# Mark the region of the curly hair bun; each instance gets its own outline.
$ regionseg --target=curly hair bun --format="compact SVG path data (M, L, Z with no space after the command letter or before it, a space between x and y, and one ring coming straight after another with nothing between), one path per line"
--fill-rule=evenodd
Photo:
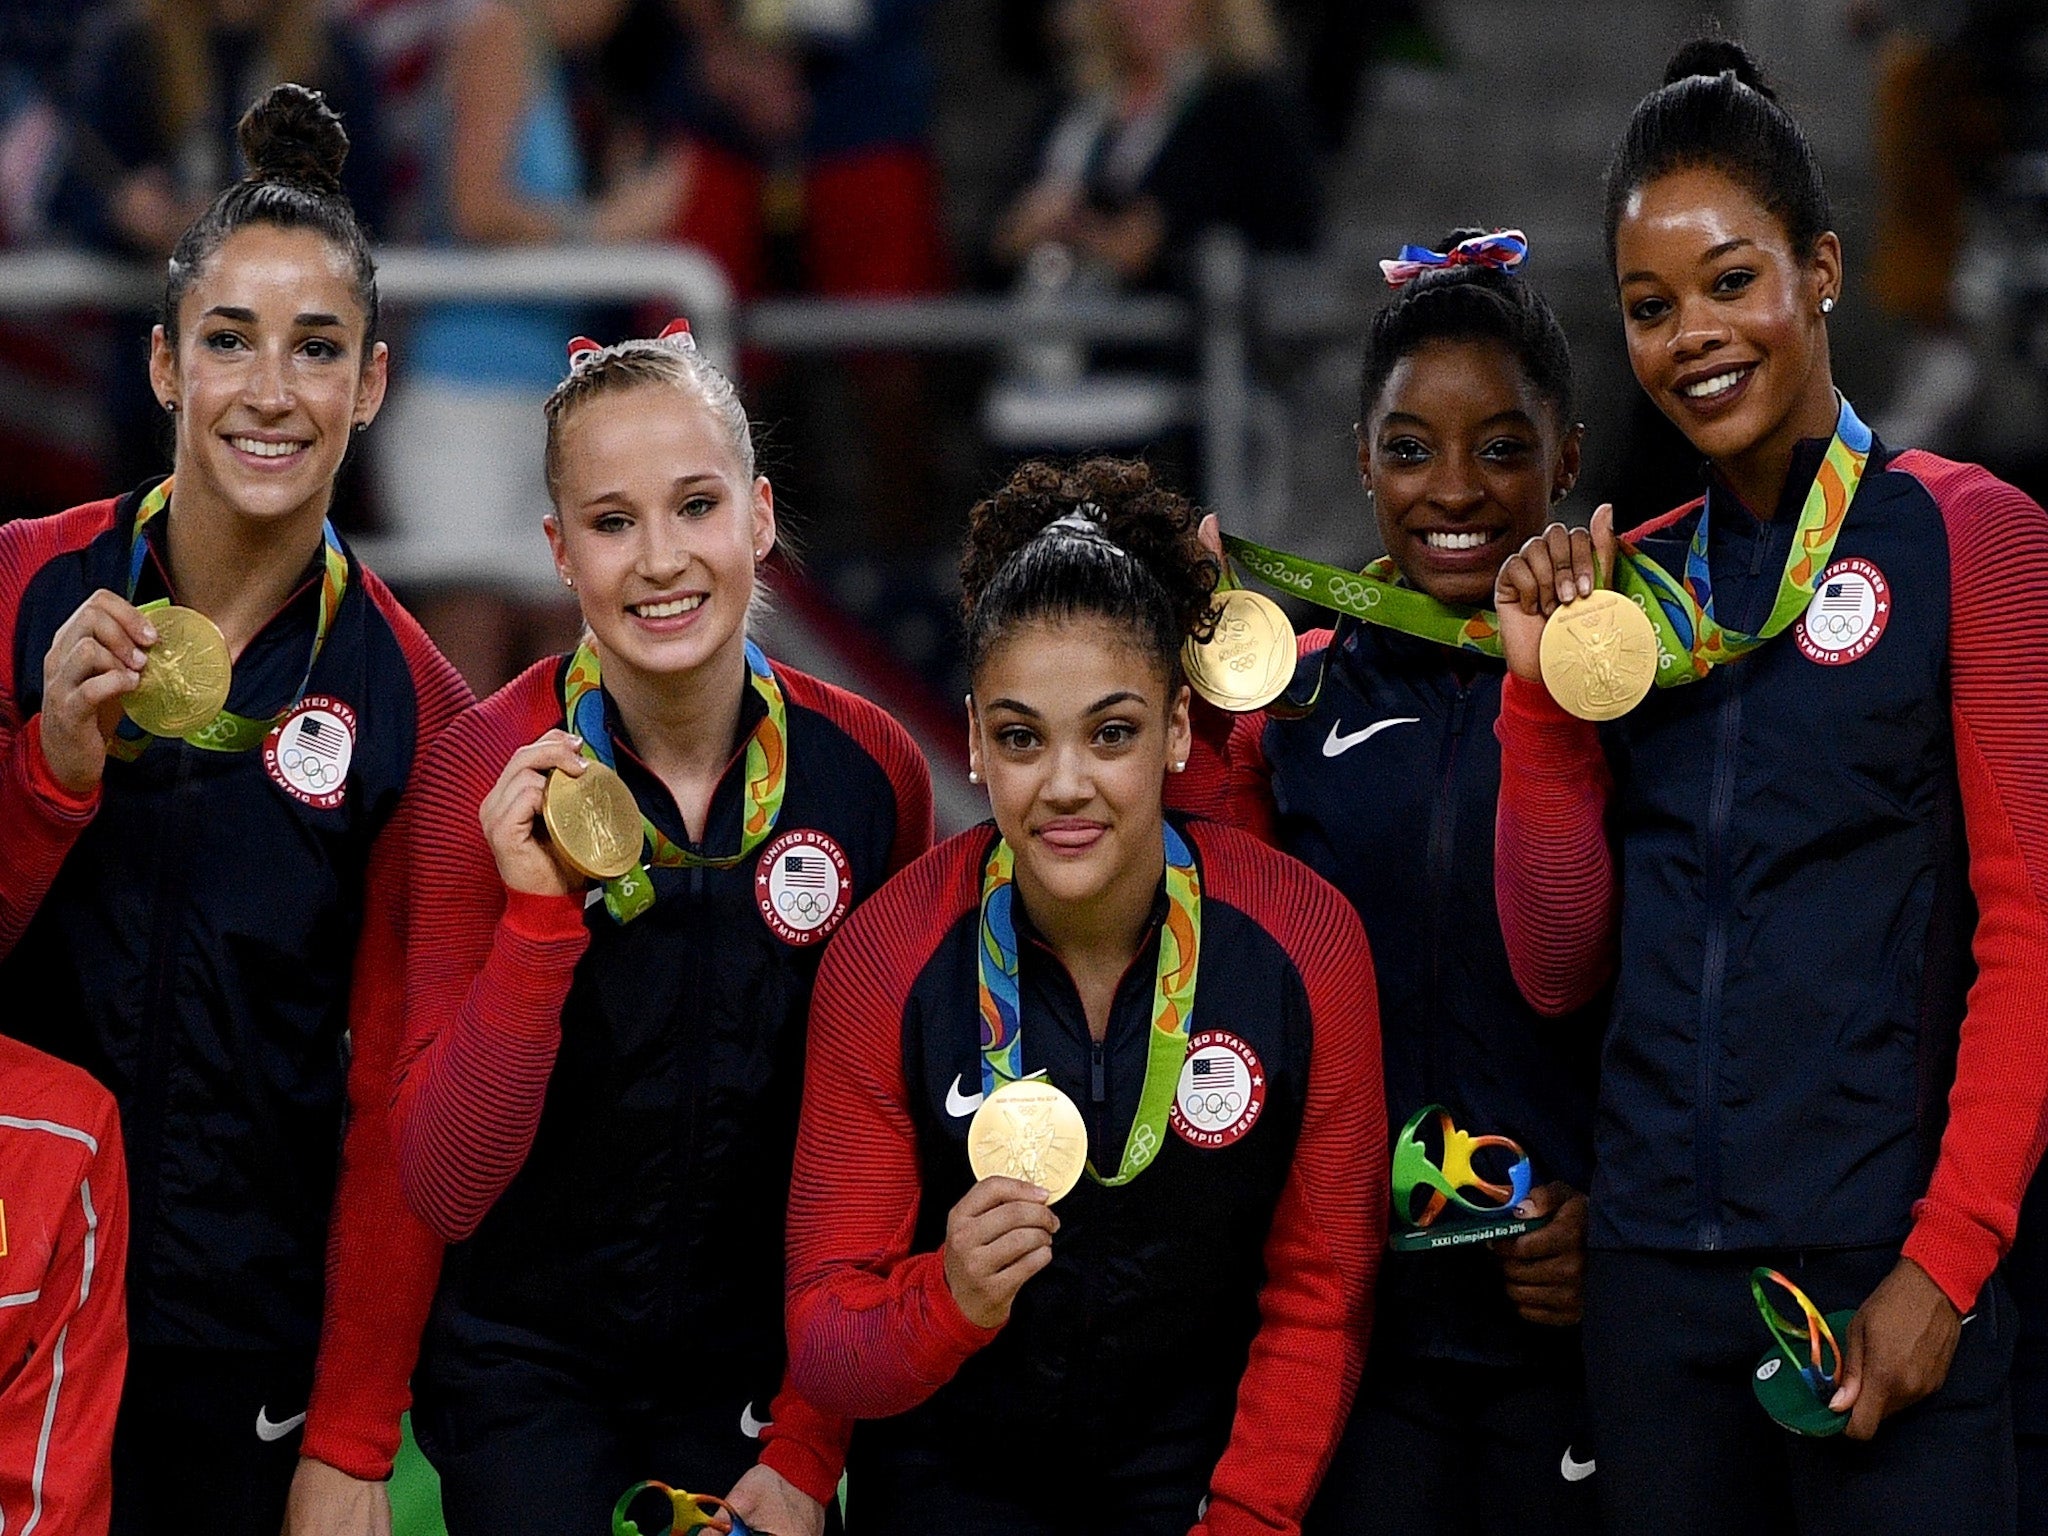
M1725 73L1733 74L1737 81L1773 101L1777 99L1756 62L1740 42L1727 38L1712 36L1701 36L1688 41L1679 48L1667 65L1663 83L1670 85L1696 76L1715 77Z
M322 196L335 195L341 191L340 174L349 150L349 140L340 120L320 92L298 84L286 83L274 87L249 108L238 124L237 137L254 181L294 183Z

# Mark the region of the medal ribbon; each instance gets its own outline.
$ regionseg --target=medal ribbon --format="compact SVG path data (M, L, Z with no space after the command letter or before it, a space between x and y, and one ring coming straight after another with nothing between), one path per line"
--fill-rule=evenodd
M1658 686L1676 686L1705 676L1713 666L1741 657L1786 629L1806 608L1837 541L1867 465L1873 437L1845 398L1841 400L1834 433L1804 501L1774 605L1763 626L1753 636L1724 628L1716 621L1708 552L1712 493L1703 507L1687 555L1684 581L1677 581L1654 560L1626 551L1615 574L1615 588L1636 602L1650 619L1659 641Z
M1650 620L1659 645L1658 687L1676 686L1703 678L1713 666L1741 657L1783 631L1804 611L1839 537L1871 453L1872 434L1844 398L1835 431L1804 502L1774 606L1764 625L1753 636L1724 628L1714 617L1712 581L1707 557L1711 498L1701 514L1688 552L1684 581L1676 580L1654 560L1623 545L1619 554L1614 588L1635 602ZM1432 641L1494 657L1502 656L1497 618L1491 609L1468 609L1439 602L1391 580L1392 564L1383 557L1356 574L1225 534L1224 548L1274 587L1367 622ZM1276 713L1306 708L1295 700L1284 699Z
M225 710L180 738L190 745L209 751L236 752L255 749L303 698L313 670L347 588L347 560L331 521L323 519L323 568L319 612L305 671L291 700L274 715L260 719L238 715ZM150 522L169 507L173 481L168 477L147 495L137 513L131 539L126 597L132 602L149 555L144 531ZM119 761L135 761L155 739L124 715L108 752ZM170 605L166 597L140 605L139 611L146 614Z
M642 814L642 825L650 856L638 868L604 884L604 904L617 922L626 923L651 906L655 896L647 866L733 868L755 852L773 832L785 798L787 774L787 721L784 695L764 654L750 638L744 645L750 683L767 708L745 750L744 806L740 845L732 855L712 856L694 853L670 840ZM573 656L564 677L564 714L568 729L581 738L583 755L615 770L615 749L604 712L600 662L587 635Z
M1163 1145L1167 1122L1187 1052L1200 951L1201 915L1200 877L1189 846L1172 825L1163 824L1168 911L1160 935L1146 1070L1138 1107L1116 1176L1104 1178L1090 1162L1089 1176L1108 1188L1128 1183L1149 1165ZM1014 852L1005 840L999 839L985 866L978 951L983 1093L1024 1077L1017 944L1015 921Z

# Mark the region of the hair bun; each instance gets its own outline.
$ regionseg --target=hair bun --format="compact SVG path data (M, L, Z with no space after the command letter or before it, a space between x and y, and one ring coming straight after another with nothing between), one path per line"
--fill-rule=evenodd
M1682 45L1667 64L1663 83L1670 85L1696 76L1715 77L1725 73L1732 73L1737 81L1771 100L1776 101L1775 93L1766 82L1760 67L1741 43L1732 39L1708 35L1695 38Z
M251 180L295 183L323 196L341 192L340 173L350 145L340 120L320 92L294 83L283 83L271 89L244 113L237 130L238 140L250 168Z
M1440 254L1448 254L1464 241L1482 237L1491 231L1475 227L1462 227L1449 231L1432 248Z

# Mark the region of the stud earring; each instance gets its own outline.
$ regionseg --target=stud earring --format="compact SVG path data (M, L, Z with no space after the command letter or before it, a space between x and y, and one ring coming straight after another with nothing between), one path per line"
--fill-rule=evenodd
M981 783L981 776L977 770L970 769L968 776L968 780L971 785L977 785Z
M1821 301L1820 310L1823 315L1830 314L1835 306L1835 298L1831 297L1824 297Z
M164 408L167 413L175 414L178 408L176 399L164 401Z
M1179 773L1185 770L1186 764L1185 760L1175 761L1172 765L1172 772Z
M565 588L574 589L574 583L573 578L567 575L562 575L562 582Z

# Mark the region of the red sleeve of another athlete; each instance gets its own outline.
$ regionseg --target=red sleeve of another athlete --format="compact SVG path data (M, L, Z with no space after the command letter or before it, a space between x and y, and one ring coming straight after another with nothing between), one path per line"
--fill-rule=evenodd
M1271 718L1265 709L1236 714L1219 708L1191 692L1192 748L1183 771L1168 778L1166 804L1170 809L1235 826L1277 847L1271 768L1263 753L1264 732ZM1305 659L1330 645L1334 632L1322 628L1297 637L1297 660Z
M408 863L411 895L406 950L405 1037L398 1056L394 1115L401 1186L412 1210L445 1242L470 1236L519 1170L532 1145L560 1037L560 1014L588 939L581 895L539 896L507 892L479 822L479 809L513 753L557 723L542 665L457 720L420 770Z
M1514 980L1534 1009L1553 1017L1587 1004L1612 975L1617 961L1619 909L1616 874L1605 821L1613 779L1594 726L1563 711L1540 683L1505 677L1496 733L1501 745L1501 782L1496 831L1496 899Z
M1296 1531L1342 1433L1362 1369L1368 1340L1372 1286L1385 1240L1388 1170L1375 986L1366 940L1356 914L1335 890L1288 872L1293 917L1285 940L1308 989L1314 1033L1308 1098L1295 1159L1265 1246L1266 1281L1259 1294L1261 1321L1241 1384L1229 1442L1212 1475L1210 1504L1199 1531L1209 1536L1268 1536Z
M1909 451L1892 466L1921 478L1943 509L1949 535L1951 571L1950 671L1957 765L1978 920L1972 945L1978 973L1968 995L1941 1153L1905 1248L1960 1310L1967 1310L2013 1241L2021 1199L2048 1139L2048 987L2048 791L2048 536L2048 515L2030 499L1981 470Z
M8 1529L26 1529L39 1508L37 1530L55 1536L106 1536L111 1514L109 1467L127 1351L124 1280L127 1239L125 1175L118 1117L111 1096L91 1084L90 1101L37 1106L72 1129L89 1133L98 1144L63 1187L21 1192L9 1212L17 1223L9 1240L17 1257L47 1235L49 1258L30 1298L7 1297L30 1310L8 1333L28 1342L24 1356L9 1361L0 1385L0 1519L14 1518ZM47 1234L31 1230L36 1215L50 1220Z
M403 1025L405 923L408 897L405 849L412 806L409 789L372 850L365 886L365 911L351 988L348 1118L328 1247L326 1296L321 1340L302 1453L365 1480L387 1477L400 1442L400 1418L410 1403L409 1382L439 1273L441 1241L409 1211L400 1190L391 1117L391 1087ZM460 676L374 577L365 581L396 636L411 671L416 702L415 765L472 698Z
M19 680L13 676L16 625L23 590L39 569L58 554L82 546L112 523L113 502L102 502L48 518L19 521L0 528L0 957L10 952L28 926L75 840L96 814L101 798L97 783L82 795L65 789L51 774L41 747L41 716L21 718Z
M944 849L900 876L861 909L827 951L813 994L804 1096L789 1209L787 1323L792 1381L820 1409L847 1418L889 1417L921 1404L996 1334L972 1325L956 1305L945 1279L942 1253L911 1251L920 1206L921 1173L901 1062L903 1013L910 982L929 955L953 894L934 876L956 863Z

